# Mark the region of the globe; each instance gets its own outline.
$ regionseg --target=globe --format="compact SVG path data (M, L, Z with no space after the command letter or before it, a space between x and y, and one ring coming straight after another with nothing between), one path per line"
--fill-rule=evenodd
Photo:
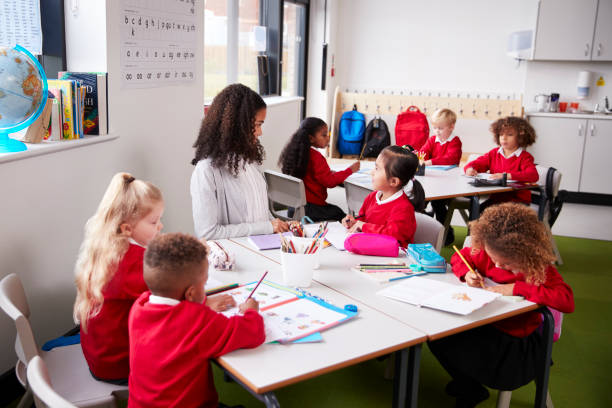
M0 47L0 153L14 152L26 150L25 143L9 138L7 134L16 132L30 125L41 113L46 103L47 89L47 80L43 68L35 57L23 47L17 45L13 48Z

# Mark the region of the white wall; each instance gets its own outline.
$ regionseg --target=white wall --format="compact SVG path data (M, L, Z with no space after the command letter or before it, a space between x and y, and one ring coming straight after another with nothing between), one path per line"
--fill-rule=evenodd
M513 92L523 90L525 68L506 56L507 35L514 31L530 28L535 20L537 2L530 0L505 1L473 0L466 2L439 0L421 2L400 0L373 1L363 0L341 0L337 23L339 33L336 58L339 81L342 88L373 89L426 89Z

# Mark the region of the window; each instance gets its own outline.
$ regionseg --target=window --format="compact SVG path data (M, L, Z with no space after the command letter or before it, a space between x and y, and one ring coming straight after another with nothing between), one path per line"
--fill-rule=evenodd
M205 17L204 28L205 35L204 58L204 91L206 100L212 100L217 93L223 89L227 83L227 12L227 0L206 0L204 13Z
M305 44L306 26L306 8L304 5L285 2L283 12L283 31L282 76L282 89L281 94L284 96L304 95Z
M204 76L204 86L205 100L209 101L228 84L240 82L259 92L259 80L257 58L261 53L255 50L254 27L259 26L266 26L267 51L265 53L269 58L269 72L270 94L288 96L305 96L308 11L308 0L205 0Z

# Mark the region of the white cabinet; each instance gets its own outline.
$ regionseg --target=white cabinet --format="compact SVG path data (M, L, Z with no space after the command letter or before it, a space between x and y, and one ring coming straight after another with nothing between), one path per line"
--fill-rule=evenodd
M580 185L580 192L595 193L612 194L612 181L610 177L610 164L612 157L612 120L589 120L587 124L582 170Z
M612 158L612 119L595 119L536 116L529 116L529 121L536 131L536 143L528 149L538 164L554 167L562 173L561 189L576 192L607 194L612 194L612 180L609 174L610 163Z
M527 149L533 155L536 163L546 166L555 168L562 173L561 188L571 191L579 191L580 175L582 164L582 153L584 148L585 134L587 120L581 119L576 119L541 117L529 117L529 121L536 131L536 143Z
M612 60L612 0L599 0L596 25L593 43L592 60L603 60L608 61Z
M612 61L612 0L540 0L538 4L538 15L535 33L533 59L538 60L577 60L581 61L600 60Z

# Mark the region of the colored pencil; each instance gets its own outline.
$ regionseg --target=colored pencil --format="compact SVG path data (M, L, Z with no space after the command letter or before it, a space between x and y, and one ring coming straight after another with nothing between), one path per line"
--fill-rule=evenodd
M237 283L232 283L234 284L230 284L217 287L206 291L207 296L222 292L239 286L239 284Z
M265 272L255 287L251 292L247 298L246 297L245 303L250 299L257 289L258 287L264 279L265 277L268 273L268 271L265 271Z
M484 284L484 280L481 275L472 268L472 267L463 256L454 244L453 247L455 251L469 269L471 271L479 278L480 278L480 284L481 288L485 288Z

